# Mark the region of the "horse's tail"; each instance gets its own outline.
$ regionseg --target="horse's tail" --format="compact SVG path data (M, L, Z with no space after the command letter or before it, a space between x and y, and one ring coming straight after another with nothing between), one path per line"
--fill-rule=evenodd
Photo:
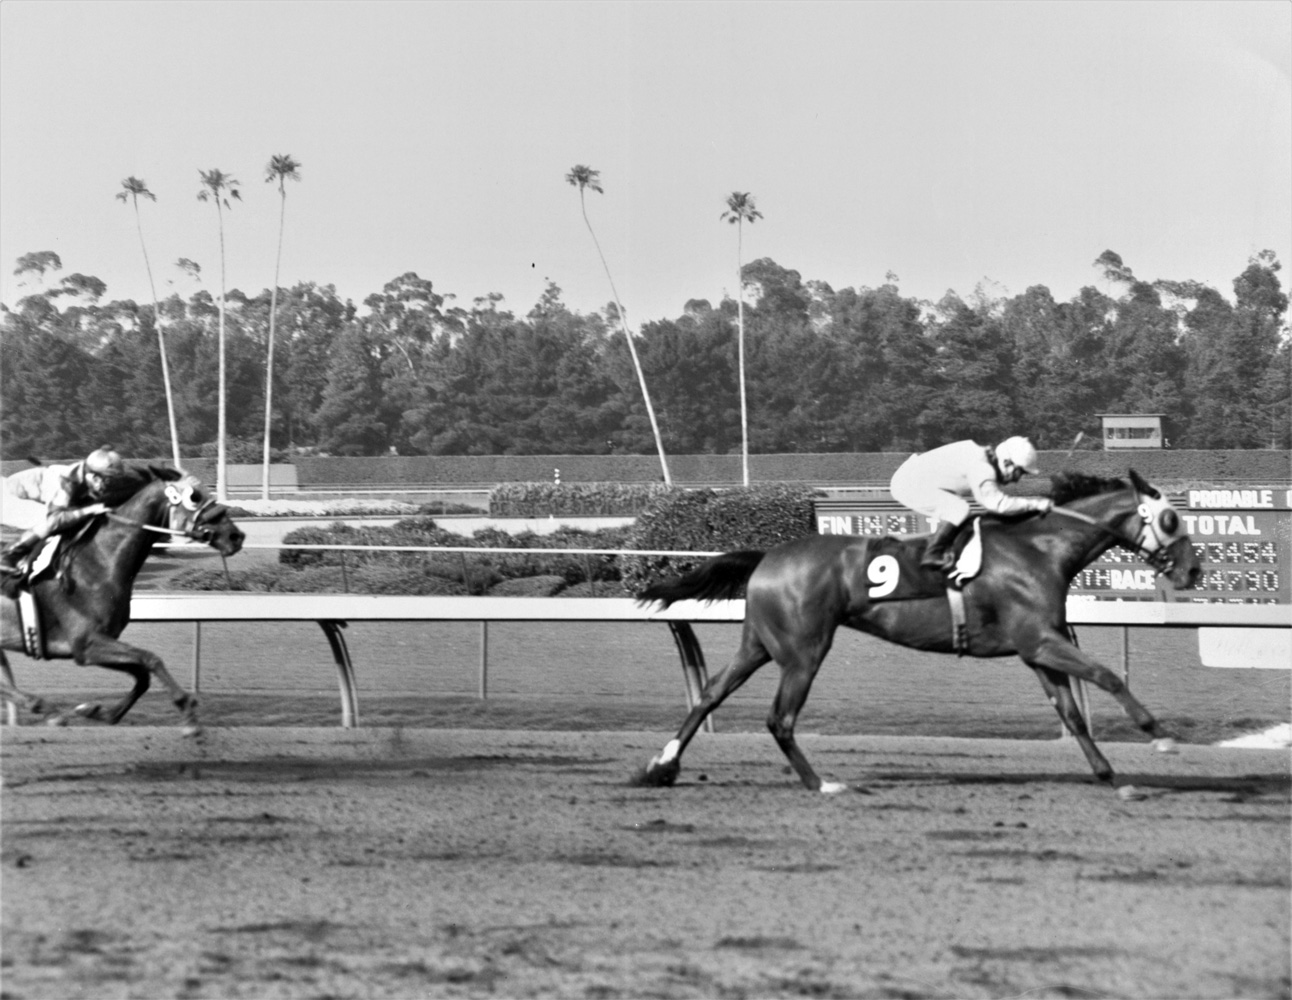
M742 589L765 554L760 550L740 550L713 557L688 574L647 587L637 597L639 605L658 602L665 608L678 600L691 599L707 601L734 599L739 597Z

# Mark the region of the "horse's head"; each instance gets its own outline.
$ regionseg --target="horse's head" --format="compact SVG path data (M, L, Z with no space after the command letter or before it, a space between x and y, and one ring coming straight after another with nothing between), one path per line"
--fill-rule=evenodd
M1182 520L1168 499L1138 474L1134 469L1129 469L1129 476L1139 501L1136 512L1139 523L1136 538L1136 545L1154 569L1166 575L1177 590L1195 587L1202 574L1201 564L1190 538L1184 530Z
M1118 543L1139 553L1152 568L1167 577L1178 590L1194 587L1201 575L1201 565L1181 518L1168 499L1134 470L1129 469L1129 483L1120 479L1106 479L1075 473L1061 473L1054 477L1051 497L1058 506L1086 497L1096 498L1092 509L1102 510L1103 529L1117 538Z
M233 555L241 549L245 536L229 515L228 510L206 494L198 479L189 475L185 475L166 483L162 492L167 504L166 519L168 528L214 548L224 556Z

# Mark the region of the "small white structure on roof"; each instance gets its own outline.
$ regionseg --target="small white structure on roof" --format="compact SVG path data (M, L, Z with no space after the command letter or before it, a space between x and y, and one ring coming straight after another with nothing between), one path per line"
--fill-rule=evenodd
M1096 414L1101 418L1103 429L1103 445L1105 449L1162 449L1165 441L1162 430L1162 418L1165 414Z

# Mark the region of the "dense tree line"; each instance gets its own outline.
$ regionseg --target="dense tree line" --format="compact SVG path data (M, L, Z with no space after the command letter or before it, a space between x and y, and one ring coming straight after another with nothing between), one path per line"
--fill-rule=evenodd
M832 288L766 258L746 264L745 353L751 451L763 453L910 450L964 437L991 440L1022 431L1044 448L1068 448L1078 430L1098 440L1100 412L1164 413L1172 448L1288 448L1290 357L1281 265L1269 251L1255 255L1233 283L1233 301L1197 281L1142 281L1110 250L1098 258L1101 280L1062 303L1040 284L1011 297L947 295L936 304L905 297L894 280L878 288ZM395 278L357 307L329 286L306 283L277 290L272 401L274 447L340 454L649 454L655 444L615 305L591 316L570 311L553 282L529 312L518 317L494 294L463 308L414 272ZM106 441L133 455L167 456L170 444L154 306L128 301L106 301L103 281L78 273L55 280L56 254L27 254L18 264L38 289L2 313L0 447L6 457L79 455ZM696 300L677 317L644 323L636 343L668 453L731 453L741 449L736 302ZM186 300L175 293L158 303L184 453L212 455L217 431L217 301L200 289ZM271 291L251 297L234 290L226 298L229 459L258 462L263 431Z

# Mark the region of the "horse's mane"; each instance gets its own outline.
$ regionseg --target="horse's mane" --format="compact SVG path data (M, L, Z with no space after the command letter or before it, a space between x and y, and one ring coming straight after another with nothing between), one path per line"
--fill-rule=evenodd
M115 508L131 499L149 484L159 481L175 481L183 477L183 473L171 467L157 464L127 464L122 474L111 483L102 500L107 506Z
M1055 505L1063 505L1084 497L1113 492L1129 488L1129 484L1121 478L1107 478L1066 470L1053 475L1049 497Z

